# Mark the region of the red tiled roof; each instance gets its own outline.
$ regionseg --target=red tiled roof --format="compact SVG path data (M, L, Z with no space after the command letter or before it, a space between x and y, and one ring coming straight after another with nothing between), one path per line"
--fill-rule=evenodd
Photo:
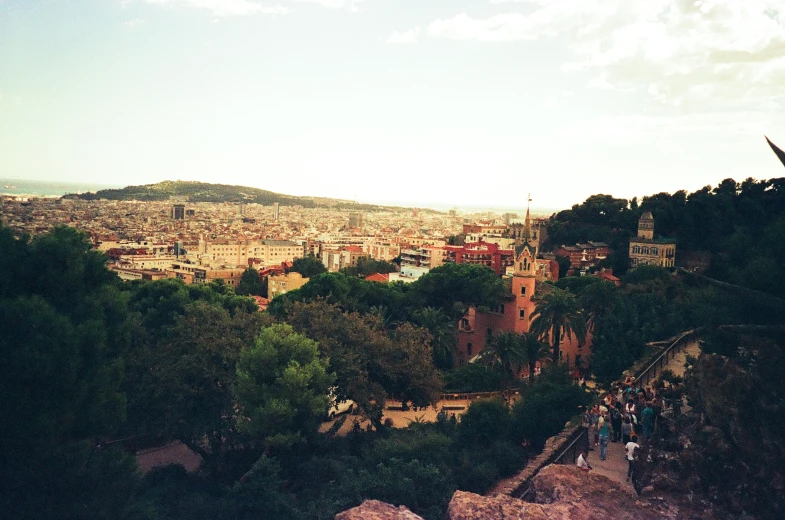
M365 277L365 280L369 281L387 283L390 277L386 274L375 273Z

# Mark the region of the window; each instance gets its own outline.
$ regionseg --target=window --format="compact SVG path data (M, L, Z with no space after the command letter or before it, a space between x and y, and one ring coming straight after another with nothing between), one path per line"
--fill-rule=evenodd
M519 319L525 319L525 310L521 309L519 312Z
M473 353L473 345L470 341L467 345L467 353L470 359Z
M652 247L650 250L651 254L657 255L658 253L658 248L656 247Z
M522 286L521 289L521 293L520 291L521 296L527 295L526 294L526 286Z
M635 253L637 253L636 254L641 252L641 250L640 246L636 246L638 245L634 246L633 245L632 252Z
M644 254L649 254L649 249L648 247L644 247L641 249L641 253Z

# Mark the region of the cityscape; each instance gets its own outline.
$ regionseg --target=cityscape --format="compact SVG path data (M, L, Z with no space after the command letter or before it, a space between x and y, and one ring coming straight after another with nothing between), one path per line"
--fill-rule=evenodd
M0 518L12 520L482 520L630 518L648 520L766 520L785 517L785 283L785 8L776 0L267 0L0 0L0 354L0 482Z

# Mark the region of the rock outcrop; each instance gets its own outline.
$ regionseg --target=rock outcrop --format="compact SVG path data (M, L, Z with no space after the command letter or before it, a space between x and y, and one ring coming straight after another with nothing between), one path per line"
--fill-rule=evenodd
M447 515L447 520L560 520L568 518L572 520L587 520L601 518L620 520L680 520L684 519L707 520L714 518L710 510L704 510L697 504L692 507L682 501L657 496L639 497L620 484L604 476L590 472L584 472L572 465L551 465L542 469L532 481L534 502L527 502L502 495L491 497L456 490L449 505ZM336 515L335 520L422 520L404 506L397 507L381 502L370 500L357 507Z
M702 511L690 510L662 498L652 497L642 499L620 484L604 476L590 472L584 472L572 465L551 465L542 469L532 480L534 502L526 502L503 495L489 497L458 491L454 494L448 509L448 520L551 520L567 518L578 520L602 518L648 520L662 519L711 518Z
M340 513L336 515L335 520L423 520L420 516L416 515L407 508L403 506L398 507L382 502L375 500L367 500L359 506Z

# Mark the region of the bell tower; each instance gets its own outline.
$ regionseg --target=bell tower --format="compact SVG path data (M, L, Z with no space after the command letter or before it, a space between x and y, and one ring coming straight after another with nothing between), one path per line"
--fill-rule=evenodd
M528 332L532 313L534 309L534 305L532 299L535 293L536 279L536 248L527 241L515 249L517 254L515 261L511 287L512 295L515 299L514 330L518 333Z
M638 238L641 238L651 240L654 238L654 219L652 213L647 211L643 213L639 220L638 225Z

